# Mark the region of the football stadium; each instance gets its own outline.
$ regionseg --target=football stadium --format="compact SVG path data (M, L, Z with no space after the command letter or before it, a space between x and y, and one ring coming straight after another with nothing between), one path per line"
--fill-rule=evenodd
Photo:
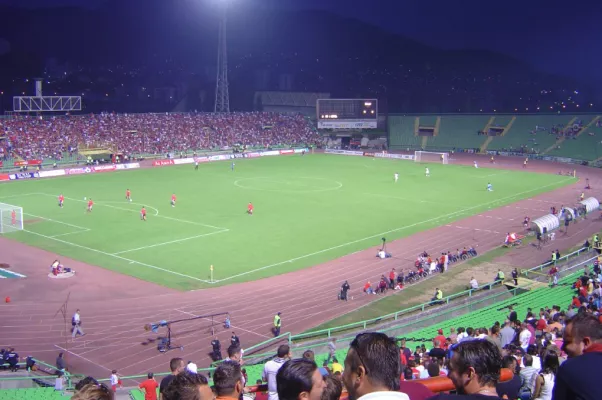
M42 80L35 79L36 96L15 95L12 109L0 117L0 309L0 400L90 398L166 399L187 398L177 391L189 384L209 400L199 387L210 386L219 398L285 399L285 369L309 368L304 390L289 398L326 398L311 377L320 372L319 382L338 386L331 398L356 400L388 370L396 382L380 390L408 393L403 399L425 399L440 393L485 393L492 398L533 399L571 398L594 398L562 383L571 367L602 347L601 304L602 153L602 112L546 112L404 113L388 111L379 97L347 98L307 92L256 92L262 108L233 112L229 110L226 67L220 47L214 112L170 108L154 112L86 112L86 96L42 96ZM476 374L480 385L460 387L454 373ZM467 372L458 371L458 364L468 353ZM479 379L487 373L495 384ZM557 380L546 384L548 373ZM100 389L104 393L81 397Z

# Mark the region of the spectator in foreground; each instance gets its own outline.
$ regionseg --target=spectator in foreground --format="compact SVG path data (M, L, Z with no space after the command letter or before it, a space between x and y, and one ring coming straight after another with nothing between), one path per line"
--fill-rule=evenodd
M279 370L276 377L277 385L277 391L279 400L320 400L325 387L325 382L315 363L304 359L293 359L285 362Z
M493 343L487 340L477 340L479 339L460 343L454 348L452 357L450 361L450 368L448 376L452 381L459 395L439 394L433 397L432 400L470 399L502 399L497 395L496 386L500 379L501 363L501 354L497 346Z
M170 362L170 367L171 375L167 375L161 380L160 387L160 399L163 400L164 398L164 393L168 386L175 378L175 377L185 369L186 365L183 359L179 358L173 358Z
M400 382L400 350L396 345L395 340L382 333L371 332L358 334L351 343L344 363L343 382L348 392L348 400L356 400L360 399L367 400L409 400L408 396L404 393L399 392Z
M71 398L71 400L113 400L114 396L113 392L104 384L96 384L90 383L83 386L78 390L74 394Z
M267 392L265 392L259 391L255 393L255 400L268 400L268 396ZM263 383L261 379L258 379L256 382L256 386L261 386Z
M567 322L563 337L563 349L569 357L559 368L556 377L553 393L553 400L577 399L584 400L600 400L600 371L602 371L602 324L596 317L586 314L579 314Z
M263 376L263 381L268 383L268 400L278 400L278 393L277 389L276 376L279 370L283 365L286 361L286 359L291 359L290 351L290 347L287 345L280 345L277 351L277 357L267 362L264 367Z
M219 399L231 399L238 400L242 394L244 388L240 364L234 361L223 361L215 370L213 374L213 381L216 394Z
M192 373L188 371L183 371L174 377L163 394L163 399L168 400L213 400L215 397L209 385L207 379L204 375Z
M523 357L523 363L524 367L520 371L520 375L522 383L520 393L528 393L530 399L533 392L534 388L532 384L534 383L534 377L540 372L535 368L533 366L533 357L527 353Z
M321 400L339 400L341 396L342 392L342 382L338 379L332 376L329 376L324 378L325 385L324 389L322 393Z
M535 381L533 386L534 386L532 397L535 400L547 400L551 399L554 386L555 378L559 365L558 355L554 351L546 350L543 355L542 360L542 368L539 374L534 376Z
M154 378L154 374L152 372L147 374L147 379L139 385L139 388L143 390L145 400L157 400L157 389L159 385Z

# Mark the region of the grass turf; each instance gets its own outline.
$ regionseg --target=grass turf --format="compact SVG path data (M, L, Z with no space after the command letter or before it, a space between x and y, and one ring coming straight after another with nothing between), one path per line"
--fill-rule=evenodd
M576 179L528 172L484 169L463 166L430 164L431 177L424 176L425 165L403 160L379 159L314 154L305 156L271 157L237 160L233 172L228 161L201 165L198 172L190 165L7 183L0 185L0 201L25 208L25 231L8 234L10 238L70 257L179 290L186 290L257 279L307 267L362 249L379 246L380 238L396 239L572 183ZM94 212L86 214L84 197L95 199ZM141 222L138 213L143 204L148 208L148 222ZM58 208L56 198L62 192L66 198L64 209ZM255 205L255 214L250 216L245 213L249 201ZM173 192L179 197L174 209L168 203ZM132 204L125 201L126 188L132 189ZM210 265L214 265L214 283L210 284ZM494 192L484 190L488 181L494 185ZM395 184L392 177L395 172L400 173L400 181Z

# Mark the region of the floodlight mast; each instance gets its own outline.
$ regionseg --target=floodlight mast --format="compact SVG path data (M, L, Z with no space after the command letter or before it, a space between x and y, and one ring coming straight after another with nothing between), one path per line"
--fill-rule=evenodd
M222 0L220 6L220 18L218 36L217 74L215 96L215 105L214 112L219 113L230 113L229 100L228 75L227 52L227 0Z

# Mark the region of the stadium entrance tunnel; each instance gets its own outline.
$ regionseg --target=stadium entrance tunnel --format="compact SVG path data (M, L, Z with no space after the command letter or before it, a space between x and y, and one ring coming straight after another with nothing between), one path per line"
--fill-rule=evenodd
M560 224L559 218L556 215L550 214L543 216L532 221L532 230L543 234L546 233L551 232L556 229L559 228Z

